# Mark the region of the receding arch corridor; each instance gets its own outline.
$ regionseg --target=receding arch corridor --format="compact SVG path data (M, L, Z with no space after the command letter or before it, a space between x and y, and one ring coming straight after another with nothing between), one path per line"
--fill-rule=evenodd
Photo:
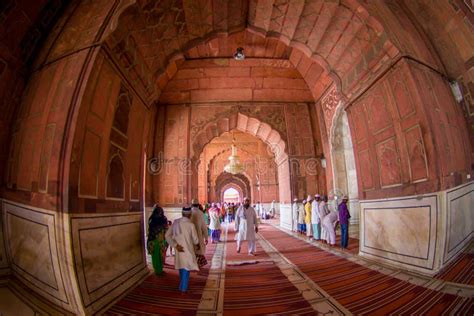
M462 313L472 311L473 283L472 245L474 238L474 17L472 1L458 0L83 0L1 0L0 5L0 273L0 314L93 315L107 311L143 308L143 313L158 313L243 314L253 307L255 312L313 314L321 310L349 313L417 312L420 308L430 313ZM158 204L173 222L187 205L220 203L220 214L233 221L238 203L247 196L260 217L266 219L259 233L259 254L254 259L235 253L232 228L227 233L227 242L208 245L208 264L198 276L194 272L189 296L176 296L177 273L168 264L165 278L151 277L146 252L154 253L155 267L165 225L150 229L150 215ZM332 210L331 221L341 205L343 235L354 233L360 241L351 241L346 252L309 245L302 235L287 234L286 229L298 229L318 239L323 219ZM238 191L238 202L225 211L223 192L231 186ZM215 212L207 214L212 237L219 237ZM329 209L308 201L319 195Z
M474 262L474 255L468 252L466 262L456 267L450 267L436 278L425 278L363 260L356 255L357 240L351 238L351 247L343 253L336 248L327 248L278 227L271 222L260 225L256 257L247 255L245 243L240 254L236 253L233 226L221 225L226 232L219 244L209 244L206 256L209 263L201 272L192 274L189 293L181 296L178 291L178 276L172 265L173 258L168 256L165 276L151 275L140 285L107 310L106 315L160 314L165 315L197 314L230 315L296 314L300 315L329 314L333 315L364 314L386 315L390 313L399 314L462 314L469 315L474 312L474 300L471 293L464 291L474 280L468 269ZM448 273L463 275L466 285L445 281Z

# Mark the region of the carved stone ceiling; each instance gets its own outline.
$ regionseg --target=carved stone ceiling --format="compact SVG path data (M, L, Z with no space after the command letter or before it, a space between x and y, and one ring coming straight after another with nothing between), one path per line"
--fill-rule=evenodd
M169 63L177 58L216 57L229 57L237 46L243 46L248 56L288 58L292 48L296 48L320 63L328 73L333 73L341 79L359 64L364 54L380 55L386 40L386 35L379 23L355 0L313 0L309 1L295 0L168 0L154 1L139 0L122 14L118 28L107 41L112 50L123 39L132 40L138 52L144 59L155 81L166 71ZM269 54L268 46L272 48Z

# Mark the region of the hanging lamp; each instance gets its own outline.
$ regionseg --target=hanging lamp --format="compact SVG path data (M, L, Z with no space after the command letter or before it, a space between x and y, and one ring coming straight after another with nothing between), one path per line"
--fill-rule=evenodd
M224 167L224 171L233 175L242 173L244 171L244 167L241 163L238 155L237 154L237 149L233 142L235 141L234 136L233 136L231 148L231 154L228 159L229 163Z

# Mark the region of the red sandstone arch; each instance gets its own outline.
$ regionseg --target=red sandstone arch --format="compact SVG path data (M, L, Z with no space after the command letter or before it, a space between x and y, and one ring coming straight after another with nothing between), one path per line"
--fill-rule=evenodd
M219 196L221 198L219 199L222 203L224 200L224 195L227 190L231 188L236 190L239 194L239 197L241 201L245 195L244 194L239 186L233 183L228 183L230 184L227 184L222 188Z
M248 133L259 138L270 147L275 156L275 161L277 165L278 173L279 193L280 203L289 203L291 199L291 189L289 171L290 173L288 155L286 151L286 143L281 137L278 131L274 130L270 125L252 117L247 116L241 113L236 112L228 117L222 118L214 122L210 122L203 128L201 132L197 134L191 146L193 150L192 161L197 162L205 146L213 139L221 135L234 129ZM193 187L198 188L197 178L193 177ZM197 192L193 193L195 196Z
M213 139L221 135L234 129L248 133L259 138L269 146L274 154L277 164L280 164L288 158L286 151L286 143L281 137L278 131L274 130L270 125L259 120L240 113L235 113L228 117L219 119L218 121L208 123L199 134L196 135L194 142L192 146L194 152L193 157L197 160L205 146Z
M250 198L252 194L251 189L251 183L247 176L241 174L233 175L228 173L222 172L216 180L215 191L215 197L220 199L222 202L224 192L227 188L232 187L237 187L241 197L246 197L246 196Z

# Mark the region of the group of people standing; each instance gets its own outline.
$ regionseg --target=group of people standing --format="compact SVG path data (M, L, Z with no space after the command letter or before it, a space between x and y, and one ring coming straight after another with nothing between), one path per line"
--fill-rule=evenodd
M292 206L293 230L308 237L313 240L325 242L331 246L334 246L336 242L336 227L339 222L341 230L341 248L344 249L348 247L348 227L350 215L347 207L348 197L344 196L341 203L337 206L337 211L328 205L328 197L317 194L313 197L310 195L301 203L295 198Z

